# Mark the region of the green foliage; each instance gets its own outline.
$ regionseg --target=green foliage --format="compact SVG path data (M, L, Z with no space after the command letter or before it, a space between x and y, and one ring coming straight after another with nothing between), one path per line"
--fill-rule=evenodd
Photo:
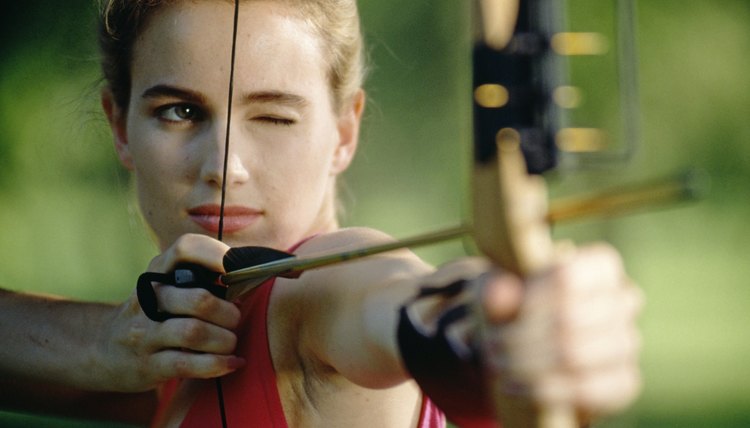
M750 374L746 362L750 357L748 264L750 200L745 189L750 179L750 128L748 124L750 51L750 1L736 0L713 2L662 0L639 3L638 35L642 130L641 144L632 163L612 169L556 176L552 191L555 196L699 166L710 173L713 184L709 197L697 204L624 218L566 225L555 230L557 235L583 241L609 239L622 251L630 273L646 292L648 304L643 318L645 391L635 409L604 426L745 426L750 420ZM117 164L103 118L98 111L98 70L93 33L93 7L90 0L40 1L17 2L0 16L0 32L3 42L0 71L0 283L6 288L54 293L83 299L118 301L126 296L155 251L135 211L127 177ZM346 178L347 224L366 224L402 236L460 222L467 214L470 126L469 12L464 1L383 0L361 3L371 62L368 108L359 156ZM575 80L588 92L575 121L607 123L616 106L612 89L612 64L585 60L571 64ZM611 3L598 0L570 0L570 25L577 30L592 28L610 32ZM457 243L422 252L436 264L465 253ZM11 417L0 415L0 425L19 424Z

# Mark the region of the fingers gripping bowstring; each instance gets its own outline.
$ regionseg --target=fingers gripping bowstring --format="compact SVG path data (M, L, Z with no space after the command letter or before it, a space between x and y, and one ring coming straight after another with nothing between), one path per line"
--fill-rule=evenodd
M227 103L227 113L222 178L221 191L220 214L217 240L222 241L223 239L224 213L225 207L227 176L229 153L232 106L234 87L234 78L236 50L239 9L239 0L234 0L234 9L230 65L229 70L230 74ZM216 388L222 426L224 428L228 428L221 378L217 376L216 381Z

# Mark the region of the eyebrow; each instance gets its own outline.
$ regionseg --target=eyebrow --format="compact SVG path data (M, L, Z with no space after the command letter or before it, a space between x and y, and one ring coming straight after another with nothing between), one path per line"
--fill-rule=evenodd
M151 87L145 90L142 95L142 98L151 98L170 97L177 98L192 102L199 104L205 104L206 100L204 96L197 92L169 85L160 84Z
M307 99L299 95L282 91L270 90L268 91L258 91L247 93L242 97L242 101L247 104L256 103L274 103L300 107L306 107L309 103Z
M309 103L307 99L299 95L282 91L272 90L256 91L245 94L242 98L243 103L249 104L256 103L274 103L300 107L306 107ZM159 84L146 89L142 94L142 98L173 97L200 104L206 104L206 97L197 92L169 85Z

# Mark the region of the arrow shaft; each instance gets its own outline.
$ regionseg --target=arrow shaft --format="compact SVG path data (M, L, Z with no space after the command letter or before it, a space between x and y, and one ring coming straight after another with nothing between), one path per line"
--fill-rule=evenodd
M221 283L231 288L239 287L243 290L233 294L239 295L253 288L273 276L294 277L307 270L336 264L386 252L407 248L415 248L460 238L473 234L473 227L469 225L458 226L405 239L353 250L317 256L307 256L303 258L287 258L233 271L221 276ZM594 195L574 198L552 203L546 219L551 223L556 223L598 215L615 215L630 211L636 208L674 202L695 197L694 182L684 176L635 186L625 189L613 190Z

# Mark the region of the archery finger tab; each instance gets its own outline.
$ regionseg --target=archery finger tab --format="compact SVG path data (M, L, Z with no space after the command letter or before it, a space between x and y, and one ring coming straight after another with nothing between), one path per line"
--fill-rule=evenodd
M227 288L220 283L220 275L201 266L189 264L183 264L170 273L146 272L139 276L137 283L136 291L139 303L146 316L153 321L162 322L175 316L162 308L154 285L170 285L182 288L202 288L218 298L224 298Z

